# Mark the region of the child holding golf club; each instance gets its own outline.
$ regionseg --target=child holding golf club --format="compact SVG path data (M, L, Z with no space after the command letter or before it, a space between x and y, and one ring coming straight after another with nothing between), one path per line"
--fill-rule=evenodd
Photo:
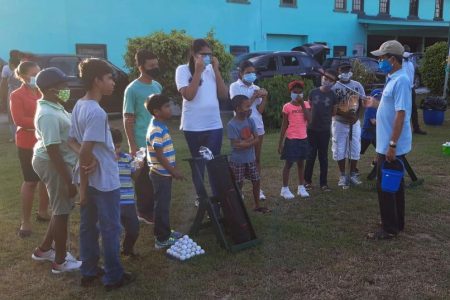
M287 103L283 107L282 114L283 118L279 142L278 152L281 154L281 159L285 161L282 178L283 184L281 189L280 196L287 200L293 199L295 197L289 189L289 172L295 162L297 166L299 184L297 194L303 198L310 197L304 185L304 160L308 158L309 146L307 136L307 126L311 119L311 115L309 102L305 102L303 91L304 85L303 81L295 80L289 83L288 88L291 95L291 101Z

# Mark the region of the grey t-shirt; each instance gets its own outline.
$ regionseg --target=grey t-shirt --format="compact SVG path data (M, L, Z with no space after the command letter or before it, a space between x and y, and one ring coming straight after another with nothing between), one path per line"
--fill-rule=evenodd
M309 100L311 108L311 121L308 126L308 129L316 131L327 131L331 130L331 124L333 108L337 101L336 97L333 91L323 92L319 88L315 88L310 92L309 96Z
M258 136L255 124L252 118L247 118L241 121L234 117L229 122L227 126L227 135L230 140L245 140L251 138L251 136L257 137ZM230 160L231 162L240 163L248 163L256 161L255 151L255 147L251 147L246 149L237 149L232 146L232 150Z
M347 83L336 83L332 88L336 95L338 103L337 115L335 116L335 120L342 123L347 124L352 124L356 122L358 118L361 107L361 95L365 96L365 92L363 86L357 81L352 80ZM349 114L344 116L340 114L347 114L349 111ZM350 90L350 89L355 91L359 93L356 93ZM345 85L348 89L341 85Z
M115 150L111 135L106 112L102 109L97 101L93 100L78 100L72 112L72 124L70 130L69 136L75 138L80 144L83 142L95 142L93 150L93 154L97 160L98 164L94 172L89 175L89 186L93 187L98 190L105 192L112 191L120 188L119 172L115 154ZM80 178L79 174L80 168L79 163L77 163L74 173L74 179L75 183L80 183Z

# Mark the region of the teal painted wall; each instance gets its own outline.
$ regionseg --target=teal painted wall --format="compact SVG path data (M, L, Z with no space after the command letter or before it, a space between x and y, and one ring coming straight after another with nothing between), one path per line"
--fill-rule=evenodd
M7 59L9 50L13 48L38 53L75 53L75 44L80 43L107 44L108 59L120 67L124 67L123 56L128 38L145 35L158 30L169 31L173 29L185 29L187 33L195 37L203 37L213 27L217 36L225 45L240 45L249 46L250 51L261 50L289 50L298 43L319 41L328 43L331 48L337 45L347 47L347 54L351 55L356 44L366 44L366 29L358 23L358 15L350 13L352 1L348 0L346 12L334 12L334 0L298 0L296 8L280 7L280 0L250 0L249 4L230 3L225 0L138 0L128 1L94 0L47 0L43 1L21 0L8 1L0 0L0 57ZM391 0L391 16L405 18L409 15L409 0ZM419 6L420 18L429 20L433 18L434 8L434 0L421 0ZM374 16L378 15L378 0L365 0L365 14ZM450 0L445 0L444 9L444 20L450 20Z

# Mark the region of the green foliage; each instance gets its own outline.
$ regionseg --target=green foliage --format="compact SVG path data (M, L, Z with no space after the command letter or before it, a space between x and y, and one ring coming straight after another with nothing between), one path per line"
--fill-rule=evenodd
M131 79L135 78L140 74L135 64L134 55L140 49L146 49L152 52L158 57L161 70L161 75L157 79L162 85L166 94L173 99L181 99L175 84L175 71L178 66L188 62L190 47L194 38L190 36L183 30L174 30L169 33L159 31L143 37L132 38L128 39L127 50L124 56L125 63L130 72ZM220 69L224 80L228 80L232 65L233 57L225 49L224 45L214 37L214 32L212 29L205 38L210 44L214 55L218 58L220 65Z
M304 81L305 85L304 90L304 96L306 100L309 94L309 93L314 87L313 81L308 79L304 79L301 77L293 75L287 76L277 75L274 77L261 80L258 84L261 87L266 89L269 93L268 100L263 117L264 117L264 123L266 128L277 129L281 127L282 119L282 108L284 104L290 101L290 93L288 89L288 83L294 80L300 80Z
M438 42L431 46L426 48L424 56L422 60L422 64L420 68L421 75L422 80L426 87L430 89L431 93L435 95L440 95L442 94L445 77L446 60L448 52L448 46L446 42Z
M366 66L357 59L355 59L352 63L352 71L353 75L352 79L357 81L361 83L365 88L370 85L375 83L377 80L375 73L371 72L366 67Z

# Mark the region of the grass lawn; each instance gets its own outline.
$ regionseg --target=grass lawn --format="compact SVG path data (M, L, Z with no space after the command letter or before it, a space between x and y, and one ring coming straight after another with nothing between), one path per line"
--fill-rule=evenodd
M262 245L232 255L218 246L211 229L204 229L195 240L207 251L205 255L184 263L168 260L162 252L154 249L152 226L141 224L141 233L135 249L141 254L140 260L122 260L126 269L138 274L137 282L116 292L107 293L100 287L84 289L79 286L80 274L51 275L49 263L38 263L31 260L31 254L42 238L47 225L34 222L33 235L26 239L19 239L16 234L20 218L20 201L19 188L22 178L14 145L7 142L6 124L0 125L0 237L0 299L116 299L249 298L302 299L353 298L371 299L378 298L450 298L450 157L441 154L441 143L450 140L450 122L448 111L445 125L441 127L424 127L428 132L427 136L414 136L413 150L408 159L418 175L426 181L423 186L406 189L406 230L396 240L380 242L366 241L365 234L377 228L379 218L377 196L372 182L344 191L337 188L337 165L330 160L329 182L334 192L324 194L317 190L313 191L310 199L287 202L279 197L282 164L277 153L278 132L267 134L263 148L262 186L268 198L265 204L274 210L270 215L261 215L249 212ZM175 182L171 213L172 227L180 231L188 231L195 214L193 185L190 181ZM178 159L185 174L189 175L190 171L187 163L180 160L188 157L187 146L181 133L177 130L178 122L173 120L171 126ZM75 208L71 220L72 252L78 256L78 238L79 210ZM364 177L369 173L372 150L362 157L359 167ZM250 184L245 184L245 200L250 212L252 203ZM224 140L223 153L229 153L229 142ZM294 176L291 181L291 189L296 186ZM121 126L119 121L112 121L115 127Z

